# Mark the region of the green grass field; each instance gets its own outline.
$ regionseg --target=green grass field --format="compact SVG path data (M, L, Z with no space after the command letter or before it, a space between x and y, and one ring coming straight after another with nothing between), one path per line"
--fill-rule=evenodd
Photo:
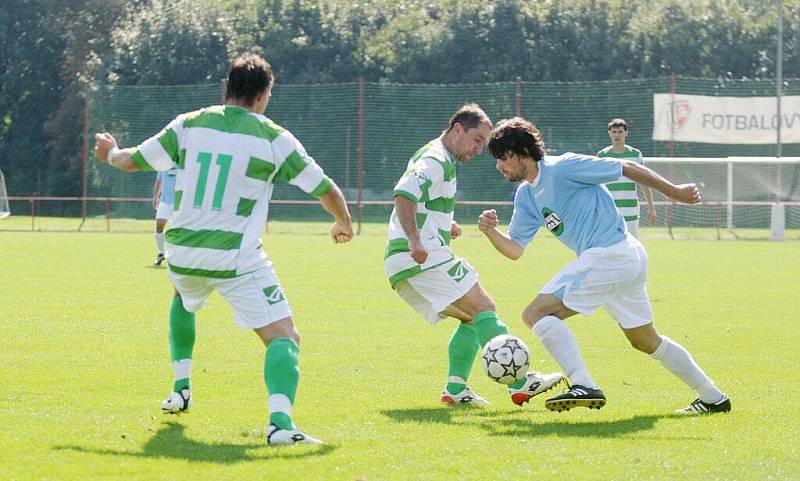
M594 375L610 399L605 409L553 413L544 409L540 397L520 409L475 366L470 386L493 403L489 408L447 408L437 401L446 373L446 346L455 321L430 327L390 290L383 273L384 225L370 225L349 245L333 246L322 224L277 224L264 239L288 297L302 335L301 382L294 414L299 426L327 442L326 446L265 447L266 395L262 380L263 348L255 335L233 325L230 309L216 293L198 316L192 412L178 416L163 415L158 405L171 387L166 316L172 293L165 270L149 266L154 256L153 236L142 234L0 232L0 327L4 332L0 353L0 481L9 480L457 480L796 480L800 475L797 428L800 418L794 399L800 382L800 245L796 243L649 240L651 295L659 330L682 343L734 401L731 414L696 418L675 417L673 410L693 400L694 394L647 356L633 350L605 312L569 321ZM554 370L558 368L519 320L520 312L545 282L574 255L548 235L540 235L520 262L504 261L471 225L453 247L478 269L483 284L495 298L502 318L532 349L534 369Z

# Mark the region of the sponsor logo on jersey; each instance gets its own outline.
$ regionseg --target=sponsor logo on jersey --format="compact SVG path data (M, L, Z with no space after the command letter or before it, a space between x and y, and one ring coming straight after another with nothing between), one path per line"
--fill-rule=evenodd
M470 272L468 268L464 265L462 261L459 261L452 267L448 270L448 274L457 282L459 282L465 278L468 274Z
M273 305L286 300L279 286L277 285L267 287L263 291L269 305Z
M547 229L551 231L554 235L558 237L563 233L564 227L563 223L561 219L556 213L546 207L542 209L542 214L544 218L544 224Z

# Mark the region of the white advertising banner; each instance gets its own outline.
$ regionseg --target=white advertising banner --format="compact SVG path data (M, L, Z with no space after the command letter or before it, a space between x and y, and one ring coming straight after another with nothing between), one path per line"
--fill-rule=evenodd
M664 141L695 142L717 144L775 144L777 140L777 130L779 122L776 97L726 97L674 94L654 94L654 115L653 140ZM784 96L781 101L781 143L800 143L800 96Z

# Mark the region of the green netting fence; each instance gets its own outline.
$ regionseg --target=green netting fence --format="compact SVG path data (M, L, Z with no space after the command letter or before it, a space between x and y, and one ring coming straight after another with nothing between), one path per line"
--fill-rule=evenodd
M266 115L295 134L326 172L342 187L349 200L362 199L364 220L386 221L390 206L373 204L391 201L391 188L417 147L440 134L452 112L465 102L478 102L493 120L520 114L534 121L542 131L550 153L570 151L592 153L609 144L605 124L613 117L627 118L631 131L627 142L643 151L645 156L706 157L747 156L775 156L776 145L727 145L652 141L654 93L675 93L726 96L773 96L776 90L773 81L727 81L708 79L668 78L601 82L541 82L517 81L487 84L435 85L425 84L348 83L317 85L276 85ZM88 104L90 133L107 130L115 134L123 146L134 145L157 132L178 114L221 102L222 83L168 86L103 86L91 94ZM456 216L470 221L483 205L465 205L464 201L509 202L514 188L495 172L493 160L485 153L458 168L460 206ZM153 193L154 173L124 174L90 160L87 176L89 197L148 198ZM776 199L800 201L797 163L779 166L777 175L765 181L760 195L742 191L735 200ZM325 215L314 205L275 203L270 218L319 220ZM114 217L150 218L154 214L148 203L114 203L111 207ZM277 186L273 198L279 201L309 200L305 194L290 186ZM786 79L784 95L800 95L800 79ZM795 205L787 208L788 227L798 227L800 216ZM725 201L724 188L710 188L705 200ZM782 156L800 156L800 144L783 144ZM710 211L696 216L702 225L712 225L719 213ZM666 176L675 175L675 170L659 163L659 170ZM711 183L720 166L708 168ZM90 214L105 207L98 204Z

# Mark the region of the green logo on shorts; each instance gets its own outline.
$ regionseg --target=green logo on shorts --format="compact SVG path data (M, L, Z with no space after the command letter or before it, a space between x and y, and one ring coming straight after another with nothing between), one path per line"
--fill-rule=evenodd
M270 286L264 289L263 291L267 299L268 305L273 305L286 300L279 286L274 284L274 286Z
M448 270L448 274L457 282L459 282L465 278L468 274L470 272L468 268L460 261Z
M564 227L563 223L559 216L554 212L548 208L544 207L546 208L542 208L542 214L544 218L544 224L547 229L551 231L554 235L558 237L563 233Z

